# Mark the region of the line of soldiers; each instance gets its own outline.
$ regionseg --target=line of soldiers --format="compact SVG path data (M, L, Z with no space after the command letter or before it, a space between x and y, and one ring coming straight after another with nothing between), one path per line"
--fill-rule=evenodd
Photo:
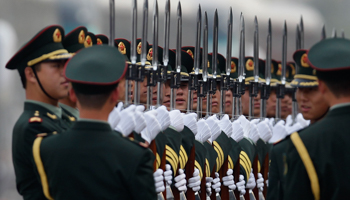
M327 161L345 145L346 137L342 134L346 131L347 97L347 57L349 41L341 38L324 39L309 50L297 50L293 56L294 62L286 62L285 56L281 62L270 59L260 60L256 54L252 57L244 57L244 47L239 58L226 58L217 52L217 48L208 54L207 47L179 46L175 49L162 48L156 44L150 45L143 38L128 40L120 37L111 42L106 35L94 35L81 25L66 35L62 26L52 25L43 29L19 50L5 66L9 69L17 69L26 92L24 111L16 123L13 132L13 158L18 192L26 199L208 199L300 199L338 198L345 194L346 184L339 176L346 166L338 162L347 161L345 154L342 161L331 159L342 171L338 170ZM342 141L336 140L326 132L333 130ZM326 144L330 140L332 146Z

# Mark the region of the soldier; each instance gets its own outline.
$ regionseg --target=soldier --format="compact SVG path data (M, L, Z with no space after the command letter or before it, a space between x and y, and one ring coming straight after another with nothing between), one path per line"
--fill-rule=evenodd
M152 164L154 160L153 154L147 149L125 138L113 131L107 121L108 116L118 100L118 91L117 86L119 81L125 74L125 58L116 48L108 46L95 46L81 50L65 66L65 77L73 84L70 92L71 98L76 100L80 113L80 119L67 132L47 138L39 137L35 140L33 147L34 160L39 173L45 196L49 199L148 199L156 199L156 195L154 185Z
M16 123L13 130L12 151L13 161L16 177L16 183L18 192L22 195L24 199L45 199L41 186L35 175L32 160L32 145L37 134L45 132L60 132L64 129L68 128L62 119L62 110L58 105L58 100L66 97L68 93L69 83L63 76L64 61L72 56L63 46L61 42L64 38L64 30L61 26L53 25L45 28L37 34L14 55L6 65L6 69L17 69L20 75L22 83L26 93L26 100L24 104L24 111L19 118Z
M284 199L337 199L346 198L348 194L349 183L345 177L349 177L350 175L348 168L350 161L349 157L345 152L350 152L349 137L350 92L350 84L349 79L350 73L349 66L350 40L340 38L324 39L316 44L308 51L308 62L311 68L316 69L316 75L318 79L318 89L327 103L330 107L329 111L325 117L308 128L298 133L292 133L291 138L287 152L286 169L286 179Z
M293 56L294 60L298 66L298 71L290 85L297 88L296 95L299 108L301 114L298 115L296 120L297 124L293 126L298 129L290 129L289 126L288 134L301 129L308 125L308 123L302 119L310 120L312 124L313 123L321 119L327 112L329 107L326 103L322 95L318 89L318 84L316 74L313 72L317 72L311 68L307 62L307 57L306 50L297 50ZM269 185L267 195L268 200L278 199L282 199L284 194L283 186L285 185L283 160L286 159L286 151L287 145L289 141L289 135L286 138L275 143L272 148L270 152L270 162Z

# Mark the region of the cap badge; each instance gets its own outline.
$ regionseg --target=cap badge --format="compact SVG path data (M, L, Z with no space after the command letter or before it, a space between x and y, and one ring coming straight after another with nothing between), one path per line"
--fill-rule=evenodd
M124 56L126 53L126 48L124 43L123 42L119 42L118 45L118 49Z
M236 71L236 65L234 61L231 61L231 72L229 73L235 73Z
M140 56L141 53L141 50L142 44L140 41L137 46L137 52Z
M254 69L254 62L250 59L248 59L246 63L246 67L247 71L253 71Z
M62 41L62 35L59 29L57 28L54 32L53 37L53 41L57 43Z
M81 45L82 44L85 42L85 34L83 30L81 30L78 37L78 41Z
M102 45L103 43L101 39L99 38L97 38L97 45Z
M93 45L92 42L92 40L90 36L89 35L87 36L86 37L84 44L85 48L90 47Z
M282 74L282 65L280 64L278 64L278 72L277 70L276 75L281 76Z
M307 54L303 54L301 58L301 63L302 67L308 68L309 66L310 65L306 62L308 61Z
M193 52L189 49L186 51L193 59L194 57Z
M147 60L152 60L153 58L153 50L154 49L150 48L147 55Z

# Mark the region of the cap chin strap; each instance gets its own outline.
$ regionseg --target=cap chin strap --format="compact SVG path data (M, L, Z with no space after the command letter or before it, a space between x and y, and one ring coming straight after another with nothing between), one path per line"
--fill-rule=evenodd
M34 73L36 79L41 89L44 93L45 95L51 99L55 100L59 100L57 99L56 99L51 96L46 92L41 83L39 79L36 71L34 66L31 66L32 69Z

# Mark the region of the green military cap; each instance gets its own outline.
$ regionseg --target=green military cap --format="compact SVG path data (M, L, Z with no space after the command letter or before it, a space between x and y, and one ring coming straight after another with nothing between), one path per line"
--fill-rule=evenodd
M71 57L72 55L68 53L68 52L61 43L64 38L64 30L61 26L57 25L53 25L47 27L43 29L38 33L28 42L10 59L6 65L6 69L17 69L22 77L23 76L25 67L30 67L34 65L43 61L49 61L67 59Z
M181 48L183 50L189 54L192 58L193 59L194 59L195 49L195 47L193 46L185 46ZM202 60L202 48L200 48L199 64L199 66L201 66Z
M97 45L104 45L102 44L108 45L109 43L109 39L106 35L102 34L98 34L96 35L97 41Z
M329 38L331 39L326 39L319 42L314 45L310 49L307 54L308 61L311 67L319 71L334 71L341 70L350 69L350 40L343 38Z
M221 61L224 59L220 58L221 56L224 57L220 54L218 54L217 65L216 75L217 75L216 81L220 81L222 64L222 62L220 66L220 59ZM212 55L213 57L212 53L209 53L208 56L208 61L207 65L208 67L207 72L208 70L208 76L211 77L213 76L213 68L212 70L213 65L212 60ZM225 66L225 61L224 64Z
M281 83L280 78L281 80L282 71L282 67L280 62L272 59L271 62L271 84L269 84L273 87L277 86L278 83Z
M294 62L287 62L286 75L286 81L289 83L293 80L296 73L296 69L295 65L296 66Z
M85 48L80 51L71 59L67 62L64 70L64 74L67 80L71 82L74 89L79 92L85 94L91 94L89 95L105 93L109 92L116 87L118 82L124 77L127 68L126 65L126 60L124 56L117 50L119 49L106 45L96 45L89 48Z
M318 85L318 80L316 76L316 70L310 67L309 63L308 62L307 50L301 49L303 50L297 50L293 55L293 59L298 67L298 69L291 83L291 86L296 87L317 87Z
M265 77L266 61L261 59L259 59L259 77L260 77L262 82L263 82L267 81L265 79Z
M235 57L231 57L231 65L230 78L233 79L237 79L238 77L238 61L239 59Z
M147 53L148 52L146 56L146 60L148 61L148 66L146 63L147 67L146 65L145 69L150 69L154 67L152 67L153 53L153 49L152 45L148 45L148 49ZM163 64L163 48L159 46L157 47L158 53L158 64Z
M82 26L79 26L67 34L62 42L63 45L66 50L70 53L75 53L80 50L80 49L85 48L84 44L87 32L87 31L86 27Z
M249 82L254 80L254 58L249 56L247 57L245 57L245 67L244 65L245 73L245 80L246 84L249 84ZM262 82L263 80L261 76L262 74L260 72L260 66L262 66L264 65L264 61L261 59L259 59L259 82Z
M123 38L118 38L114 40L115 47L117 47L120 53L124 55L128 60L129 62L130 60L130 41L127 40Z
M136 43L137 47L136 45L137 58L137 62L139 63L141 62L141 58L142 44L141 38L137 38ZM147 47L147 54L150 47L149 43L148 42L146 43ZM151 62L147 61L147 57L146 59L146 65L151 65Z
M189 72L190 74L193 68L194 62L194 61L190 55L185 51L181 50L181 69L180 73L181 81L188 81L189 79ZM168 72L167 70L168 76L168 80L170 77L171 71L176 71L176 52L170 50L172 53L169 52L169 64L171 67L170 69L168 65Z
M96 36L92 33L91 32L87 32L86 35L85 41L84 44L85 48L90 47L97 44L97 40Z

